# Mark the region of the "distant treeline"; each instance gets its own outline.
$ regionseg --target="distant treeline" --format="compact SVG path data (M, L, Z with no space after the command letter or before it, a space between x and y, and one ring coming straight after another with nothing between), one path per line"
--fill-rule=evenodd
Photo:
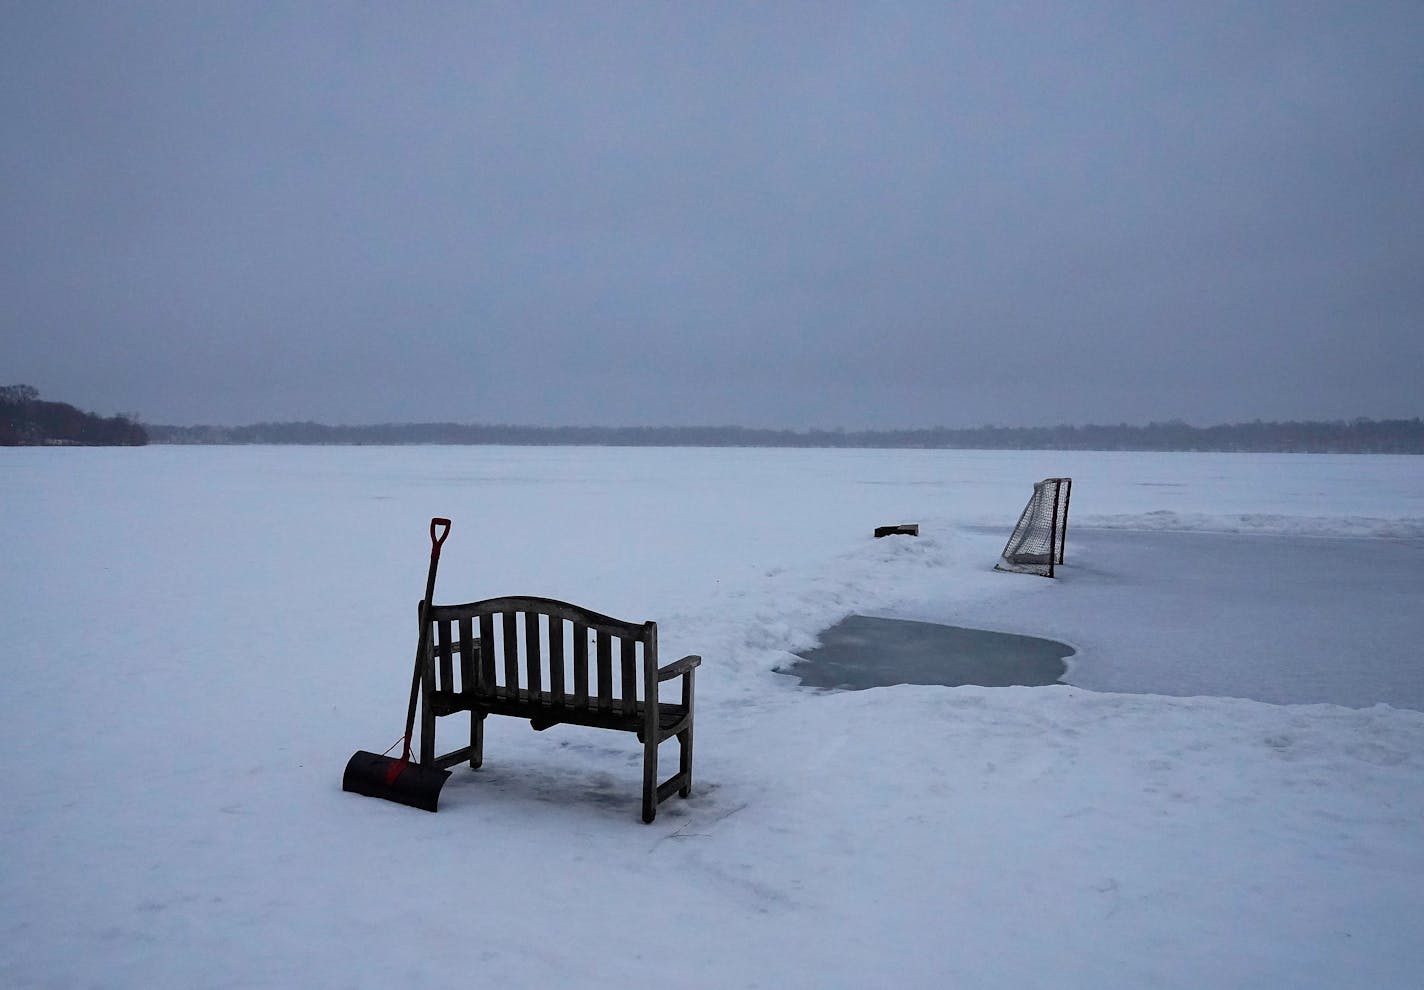
M102 417L78 409L66 403L40 400L37 389L27 385L0 386L0 446L88 445L93 446L135 446L147 444L150 439L143 426L126 416Z
M1086 426L942 428L877 431L812 430L802 431L720 427L540 427L444 423L331 426L310 422L263 423L241 427L151 425L148 429L153 442L173 444L353 444L548 445L954 449L1366 453L1424 454L1424 421L1415 419L1240 423L1197 428L1180 421L1133 426L1127 424Z

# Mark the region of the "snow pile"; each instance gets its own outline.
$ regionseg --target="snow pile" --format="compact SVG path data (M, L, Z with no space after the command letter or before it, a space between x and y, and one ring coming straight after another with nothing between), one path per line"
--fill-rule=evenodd
M1408 539L1424 539L1424 517L1379 518L1373 517L1294 516L1278 514L1257 513L1229 516L1157 510L1137 515L1109 515L1093 514L1074 520L1075 524L1091 528L1151 531L1200 532L1235 534L1263 534L1305 537L1334 537Z

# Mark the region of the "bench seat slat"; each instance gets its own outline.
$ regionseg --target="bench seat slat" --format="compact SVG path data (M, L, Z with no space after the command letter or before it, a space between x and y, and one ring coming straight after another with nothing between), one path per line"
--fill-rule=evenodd
M479 676L476 682L477 690L488 690L496 684L493 620L493 614L480 614L479 619L481 649Z
M520 682L519 673L519 660L518 633L515 612L509 611L502 613L503 645L503 664L505 681L507 685L517 686Z
M532 691L537 692L542 689L542 653L541 648L539 614L531 611L524 613L526 673L526 685Z
M551 616L548 620L550 687L556 703L563 703L566 696L566 689L564 659L564 620Z
M461 690L466 691L475 690L475 662L479 650L473 635L472 620L470 616L462 616L458 623L458 638L452 646L458 653L460 660L460 674ZM472 648L466 649L468 643Z
M626 714L633 714L637 706L637 683L636 660L637 642L632 639L624 637L621 641L621 673L622 711Z
M575 621L573 625L574 660L574 701L577 706L584 707L588 705L589 690L588 651L589 629L583 623Z
M453 687L453 663L451 622L438 622L438 626L439 685L445 687Z
M612 684L612 661L611 636L606 632L600 630L597 634L596 649L597 677L596 684L597 695L596 706L599 710L610 710L612 706L613 691Z

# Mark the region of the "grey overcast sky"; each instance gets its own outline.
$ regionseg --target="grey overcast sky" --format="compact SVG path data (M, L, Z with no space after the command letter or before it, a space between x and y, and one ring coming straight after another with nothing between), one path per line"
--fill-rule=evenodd
M859 428L1420 416L1424 363L1424 2L1236 2L572 3L2 2L0 10L0 384L30 383L45 397L160 424L239 424L267 420Z

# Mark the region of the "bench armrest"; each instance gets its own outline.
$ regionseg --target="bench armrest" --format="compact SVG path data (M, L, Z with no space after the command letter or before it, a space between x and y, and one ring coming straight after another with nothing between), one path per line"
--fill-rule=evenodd
M697 655L689 655L679 660L659 668L657 672L659 682L689 673L696 667L700 665L702 658Z

